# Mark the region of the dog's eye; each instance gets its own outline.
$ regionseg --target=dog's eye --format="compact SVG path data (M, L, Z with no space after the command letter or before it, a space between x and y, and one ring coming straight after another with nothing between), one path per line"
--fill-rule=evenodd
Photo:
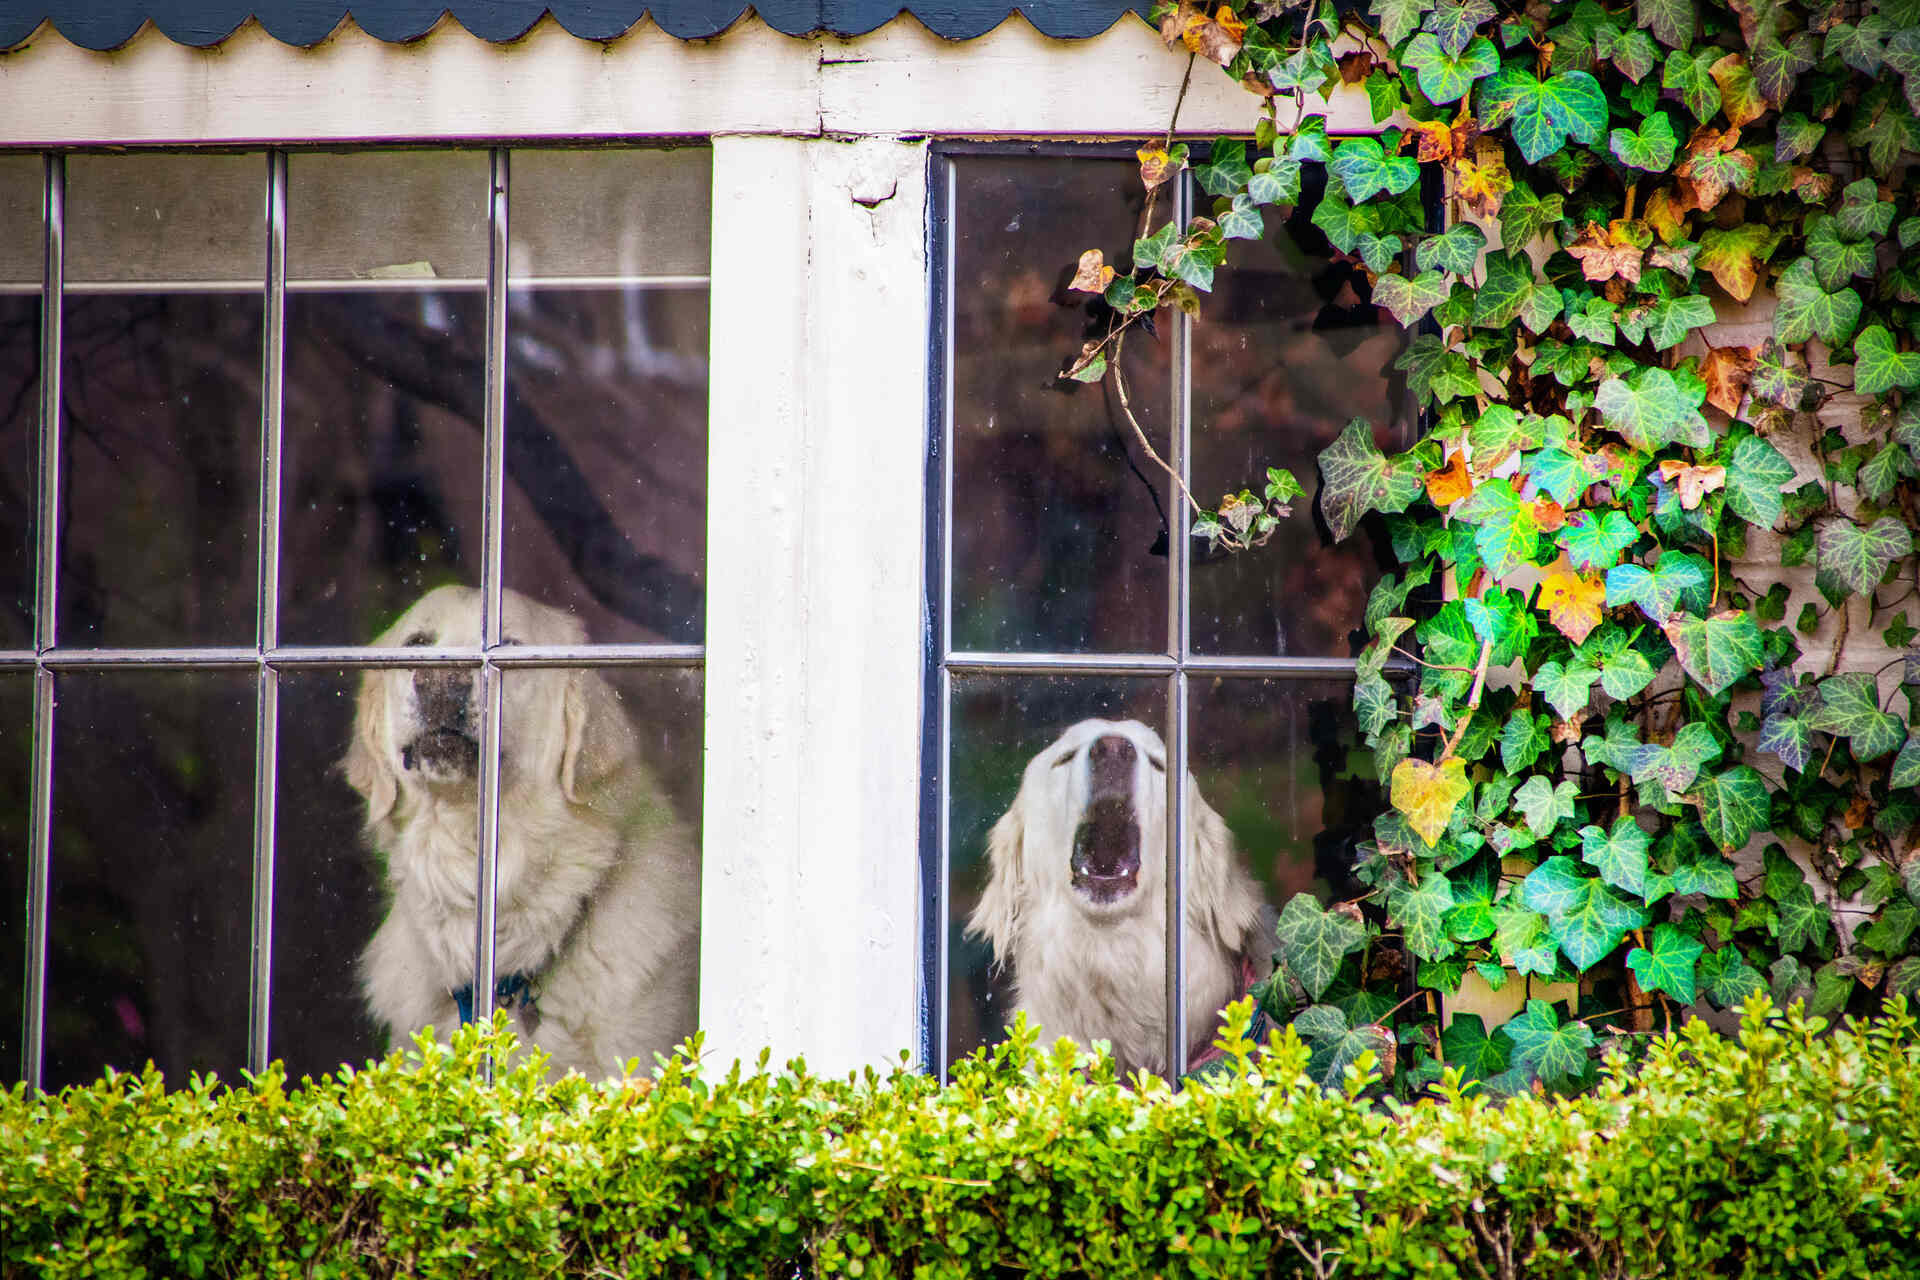
M1066 750L1052 762L1051 767L1058 768L1070 764L1075 758L1078 753L1078 748Z
M1148 755L1147 760L1150 766L1155 770L1159 772L1164 773L1166 769L1164 758L1152 755Z
M415 632L406 639L405 645L409 647L417 647L428 646L433 643L433 637L427 632Z

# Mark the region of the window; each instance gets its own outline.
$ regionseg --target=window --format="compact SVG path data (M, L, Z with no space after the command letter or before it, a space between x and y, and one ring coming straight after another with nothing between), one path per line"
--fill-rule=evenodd
M460 993L493 992L545 1044L570 1026L561 968L634 857L652 857L660 917L631 929L672 952L673 1007L632 1015L650 1049L691 1032L697 952L704 655L710 150L659 148L0 155L0 679L0 860L6 893L30 909L0 915L0 1069L49 1088L153 1059L174 1079L284 1060L296 1075L362 1059L428 1017L444 1027ZM377 931L401 919L430 946L362 958ZM401 988L421 1016L381 1017L380 984ZM407 917L424 878L453 917ZM421 839L429 815L452 833L429 866ZM595 1061L640 1049L618 1038L572 1050ZM387 804L371 846L362 826ZM377 765L352 758L362 737Z
M1109 384L1060 384L1057 369L1100 324L1099 303L1066 287L1084 248L1125 265L1144 202L1129 149L1011 144L937 147L934 163L936 432L930 486L929 609L934 626L923 843L929 906L929 1062L945 1064L1000 1036L1017 989L1023 1007L1075 1011L1049 1030L1109 1039L1131 1064L1178 1071L1210 1039L1220 996L1245 984L1233 951L1241 931L1196 927L1194 911L1215 872L1196 851L1175 881L1171 917L1189 921L1167 946L1163 827L1208 841L1218 812L1262 905L1275 909L1296 892L1350 898L1351 845L1382 804L1349 707L1364 604L1385 560L1384 530L1334 546L1314 508L1317 455L1354 416L1372 420L1384 445L1408 437L1413 416L1396 360L1403 332L1371 305L1366 273L1330 246L1310 221L1322 177L1311 170L1298 206L1268 213L1265 238L1235 247L1197 321L1170 309L1127 340L1123 365L1142 430L1203 501L1264 482L1265 466L1289 467L1309 491L1265 547L1228 556L1192 538L1178 488L1135 439ZM1038 803L1067 804L1067 816L1024 814L1023 880L1002 882L986 853L1001 815ZM1029 929L969 930L973 915L1004 919L1007 891L1022 897L1011 909L1044 922ZM1082 950L1045 976L1051 995L1034 993L1042 953L1066 937ZM1162 193L1161 213L1185 217L1197 194L1187 181ZM1148 796L1139 788L1190 772L1198 785ZM1109 765L1087 762L1104 741ZM1117 787L1120 806L1095 812Z

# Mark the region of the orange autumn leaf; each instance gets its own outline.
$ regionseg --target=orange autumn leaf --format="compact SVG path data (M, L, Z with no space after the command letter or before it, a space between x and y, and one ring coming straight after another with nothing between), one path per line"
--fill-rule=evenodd
M1475 140L1472 160L1460 158L1454 165L1455 194L1465 200L1471 210L1482 217L1492 217L1498 213L1503 196L1513 188L1513 180L1506 164L1503 147L1497 139L1482 137Z
M1590 578L1567 571L1551 573L1542 583L1537 607L1547 613L1550 622L1575 644L1581 644L1600 622L1606 595L1605 581L1597 577Z
M1640 280L1644 251L1629 238L1624 228L1617 221L1605 230L1597 223L1589 223L1566 248L1569 255L1580 261L1584 278L1589 281L1604 282L1617 276L1635 284Z
M1218 6L1214 16L1214 22L1235 42L1242 41L1248 28L1246 23L1238 18L1231 6L1225 4Z
M1095 293L1103 293L1116 274L1113 267L1104 264L1102 251L1096 248L1087 250L1079 257L1077 272L1069 286L1073 290Z
M1680 460L1667 459L1658 464L1662 479L1677 486L1682 507L1687 510L1694 510L1701 504L1706 493L1722 488L1727 480L1725 467L1717 464L1704 466L1693 465Z
M1438 161L1452 161L1455 157L1453 134L1449 126L1441 121L1413 122L1409 129L1417 139L1417 159L1423 163Z
M1678 205L1670 188L1661 187L1648 198L1643 209L1643 217L1665 244L1672 245L1686 239L1687 227L1685 213Z
M1755 365L1754 349L1748 346L1709 347L1701 368L1701 376L1707 387L1707 402L1731 415L1737 413Z
M1541 532L1548 533L1557 531L1565 524L1566 512L1562 504L1550 497L1542 496L1535 501L1533 510L1535 522Z
M1426 481L1429 498L1436 507L1445 510L1453 503L1464 499L1472 494L1475 486L1467 468L1467 460L1464 450L1457 450L1451 455L1447 467L1427 474Z

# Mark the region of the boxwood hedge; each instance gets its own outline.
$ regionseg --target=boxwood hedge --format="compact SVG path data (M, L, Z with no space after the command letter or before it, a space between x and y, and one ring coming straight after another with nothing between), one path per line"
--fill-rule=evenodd
M1581 1097L1482 1098L1451 1069L1431 1096L1410 1104L1376 1096L1366 1060L1328 1091L1304 1074L1310 1050L1288 1031L1254 1053L1228 1022L1226 1070L1175 1093L1156 1080L1117 1081L1109 1063L1027 1033L958 1068L947 1088L909 1070L826 1080L805 1069L705 1072L694 1046L648 1078L549 1084L525 1056L487 1084L483 1064L515 1052L504 1032L463 1031L450 1049L427 1042L368 1067L292 1086L276 1068L238 1088L199 1078L169 1092L157 1074L117 1075L54 1096L0 1093L0 1267L8 1277L341 1276L914 1276L1888 1277L1920 1274L1920 1039L1902 1001L1880 1022L1839 1027L1754 1002L1735 1041L1696 1026L1652 1042L1632 1066L1614 1053L1597 1088Z

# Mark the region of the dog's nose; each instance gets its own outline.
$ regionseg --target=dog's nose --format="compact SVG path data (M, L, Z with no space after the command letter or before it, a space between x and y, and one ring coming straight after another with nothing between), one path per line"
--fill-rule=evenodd
M1090 789L1093 797L1112 796L1131 797L1137 752L1129 738L1117 735L1107 735L1096 740L1089 749Z
M415 671L413 681L421 719L428 726L465 731L468 724L472 679L470 673L459 670L428 670Z

